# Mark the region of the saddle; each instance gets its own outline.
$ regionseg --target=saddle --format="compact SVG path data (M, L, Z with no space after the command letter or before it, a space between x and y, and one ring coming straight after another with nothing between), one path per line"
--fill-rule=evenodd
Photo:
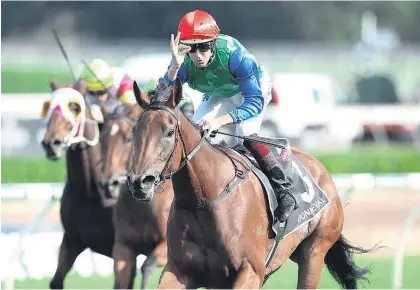
M299 203L299 208L295 209L290 215L285 225L280 223L276 214L279 205L274 191L268 178L262 171L255 159L247 148L240 144L231 147L231 149L238 153L249 164L252 171L259 179L265 192L265 196L268 202L268 210L271 224L271 228L275 235L277 242L312 220L326 208L330 202L327 196L314 180L309 172L291 152L289 140L284 138L280 139L264 138L259 138L276 145L269 145L276 157L278 162L281 162L280 166L291 183L291 189L294 196ZM285 158L286 154L289 158Z

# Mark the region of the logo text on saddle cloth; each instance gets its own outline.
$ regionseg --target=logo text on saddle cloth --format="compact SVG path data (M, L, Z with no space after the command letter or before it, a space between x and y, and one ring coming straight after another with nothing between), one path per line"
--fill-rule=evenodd
M321 209L327 204L327 200L322 198L323 197L320 197L318 198L312 202L311 206L300 213L299 212L298 219L298 223L300 223L304 221L308 218L312 218L314 214L318 213L320 209Z

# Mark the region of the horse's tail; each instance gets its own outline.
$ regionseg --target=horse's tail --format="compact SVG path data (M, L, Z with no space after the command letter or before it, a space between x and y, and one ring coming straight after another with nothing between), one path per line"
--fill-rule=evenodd
M367 275L370 274L370 268L361 268L356 265L354 261L353 254L360 254L372 252L377 250L376 246L371 249L364 249L360 247L352 246L345 238L341 233L339 238L333 245L329 250L326 255L324 260L327 267L330 273L334 278L343 288L348 289L356 289L359 280L366 280L368 283Z

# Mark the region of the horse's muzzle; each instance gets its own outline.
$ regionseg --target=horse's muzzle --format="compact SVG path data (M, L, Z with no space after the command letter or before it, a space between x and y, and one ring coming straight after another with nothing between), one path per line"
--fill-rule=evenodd
M144 201L151 201L153 197L155 185L156 177L152 175L147 175L139 176L131 172L127 175L127 183L129 188L132 193L133 197L137 200Z
M113 198L115 199L119 197L120 193L121 187L123 184L120 179L116 178L113 178L115 179L104 180L100 182L100 185L109 198Z
M58 160L61 156L64 150L65 146L65 144L64 139L54 138L55 139L47 140L42 140L41 144L43 148L46 153L46 157L51 160Z

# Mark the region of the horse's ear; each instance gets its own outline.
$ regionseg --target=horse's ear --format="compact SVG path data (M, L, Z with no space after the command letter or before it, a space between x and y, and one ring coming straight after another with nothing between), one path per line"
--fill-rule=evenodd
M176 78L174 86L173 104L173 108L175 108L181 102L183 95L182 83L180 79L178 78Z
M134 81L133 86L134 94L138 105L143 108L150 104L150 97L141 91L136 81Z
M59 88L59 86L57 80L53 79L50 81L50 88L52 92L53 92Z
M48 101L44 101L42 109L41 114L40 114L42 119L45 119L47 115L51 105L51 100L46 100Z
M88 84L86 80L80 79L78 81L77 80L73 86L73 88L82 94L83 96L87 94L88 88Z

